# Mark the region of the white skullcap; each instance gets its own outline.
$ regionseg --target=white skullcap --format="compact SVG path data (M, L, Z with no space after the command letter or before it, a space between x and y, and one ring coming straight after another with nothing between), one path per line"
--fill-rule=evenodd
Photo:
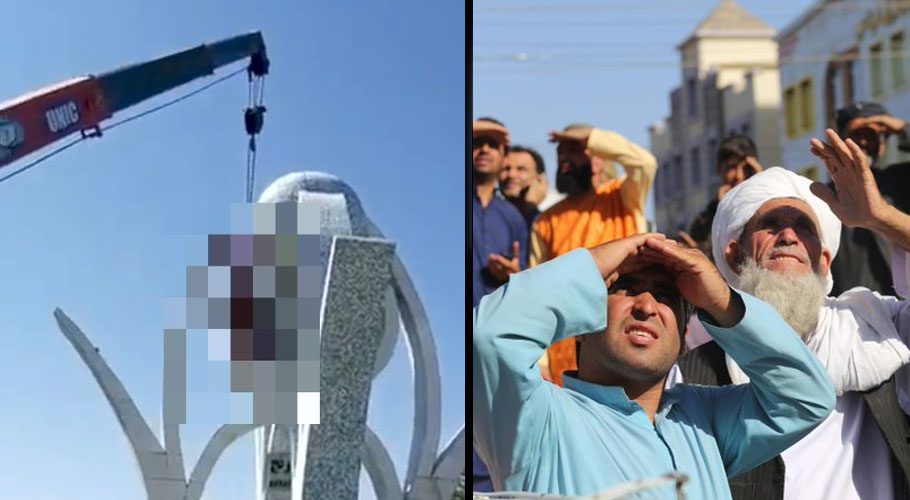
M826 203L809 191L812 180L780 167L772 167L757 174L733 188L724 196L719 204L712 225L712 252L716 266L727 281L732 282L736 275L728 265L724 253L724 249L730 241L739 239L746 224L764 203L770 200L780 198L797 198L804 201L810 206L819 222L820 237L823 248L830 252L832 260L836 256L840 241L841 223ZM829 270L826 277L827 293L833 288L833 281Z

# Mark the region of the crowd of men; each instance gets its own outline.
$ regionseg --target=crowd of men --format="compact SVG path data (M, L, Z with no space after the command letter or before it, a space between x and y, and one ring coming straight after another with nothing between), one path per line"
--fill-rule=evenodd
M805 145L826 168L830 182L821 184L781 167L763 168L754 141L743 135L730 135L719 144L715 164L723 184L687 230L667 235L648 231L644 205L657 171L657 161L647 150L615 132L576 122L548 135L556 146L555 187L565 198L541 212L548 187L543 155L530 148L512 144L507 126L492 117L473 121L473 490L586 495L675 472L685 475L687 498L784 499L910 499L910 250L910 163L882 164L889 139L910 153L910 130L878 103L858 102L838 111L835 126ZM672 486L644 498L676 498Z

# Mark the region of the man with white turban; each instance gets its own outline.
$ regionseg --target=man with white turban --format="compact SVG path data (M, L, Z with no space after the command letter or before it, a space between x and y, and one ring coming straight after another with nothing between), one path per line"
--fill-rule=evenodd
M825 163L837 191L779 167L767 169L732 189L720 202L712 228L712 253L718 269L732 286L772 304L828 370L838 396L835 410L818 428L779 456L759 468L729 480L734 498L836 499L877 499L910 498L910 367L910 300L882 295L865 288L853 288L836 297L828 297L833 285L830 267L838 251L841 224L869 229L892 243L892 272L898 296L910 298L910 217L883 201L860 148L851 139L845 143L830 129L826 131L830 144L812 139L811 151ZM713 341L690 352L680 361L681 381L710 385L742 384L750 381L741 370Z

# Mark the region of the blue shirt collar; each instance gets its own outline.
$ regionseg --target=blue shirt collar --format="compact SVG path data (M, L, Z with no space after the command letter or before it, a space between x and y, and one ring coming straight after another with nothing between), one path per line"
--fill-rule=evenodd
M627 414L632 414L638 412L644 412L643 408L635 401L630 400L621 386L606 386L584 381L576 378L577 371L563 373L563 382L565 388L585 396L599 403L621 411ZM658 418L665 416L677 401L679 396L678 392L672 389L664 391L657 414Z

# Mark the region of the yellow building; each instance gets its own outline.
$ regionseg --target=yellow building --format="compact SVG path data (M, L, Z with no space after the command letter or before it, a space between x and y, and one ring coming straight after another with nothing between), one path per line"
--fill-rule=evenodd
M810 153L809 140L813 137L823 138L825 127L835 127L836 110L858 101L875 101L881 103L893 114L902 119L910 119L910 67L906 40L910 35L910 4L904 1L854 0L848 3L829 0L818 0L779 33L781 89L783 104L781 135L782 160L786 168L822 181L828 182L827 171L818 159ZM910 160L910 156L897 150L894 139L888 141L885 157L881 159L883 165Z

